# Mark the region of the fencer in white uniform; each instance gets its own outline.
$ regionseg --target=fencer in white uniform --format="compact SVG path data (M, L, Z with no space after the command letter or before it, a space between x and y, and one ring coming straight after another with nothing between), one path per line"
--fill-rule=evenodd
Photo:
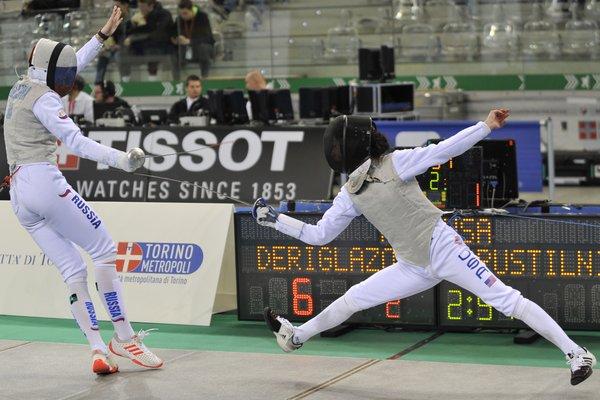
M30 56L27 76L22 77L11 89L6 107L4 129L7 156L10 172L10 197L13 210L20 223L58 269L68 288L71 312L92 347L92 368L95 373L104 374L118 372L118 367L108 352L131 359L134 363L150 368L159 368L163 362L141 342L148 332L141 331L136 335L127 317L123 301L122 286L116 273L116 247L101 218L64 178L57 166L56 148L58 139L79 156L130 172L140 167L145 160L142 149L133 149L126 153L100 144L84 136L63 109L61 98L71 90L76 74L96 57L102 46L102 42L112 34L122 20L120 8L114 6L112 14L103 28L77 52L70 45L40 38ZM95 309L88 290L86 265L79 252L77 246L89 254L94 264L96 288L115 329L115 334L107 347L100 335Z
M394 250L397 259L396 263L379 271L364 281L352 287L343 295L312 319L297 327L267 308L265 312L265 319L270 329L274 332L280 347L287 352L295 350L316 334L337 326L356 312L422 292L445 280L468 290L504 314L519 319L559 348L566 356L571 368L571 383L575 385L588 378L596 361L592 353L572 341L559 326L544 310L498 279L461 239L457 232L441 219L441 212L425 197L414 177L433 166L441 164L463 153L504 123L509 114L508 110L492 110L485 122L480 122L439 143L420 148L390 152L386 137L378 132L369 117L340 116L330 123L323 139L328 164L336 171L350 174L349 179L334 200L332 206L316 225L307 224L275 211L261 199L257 200L253 212L258 222L312 245L324 245L336 238L356 216L364 215L386 238Z

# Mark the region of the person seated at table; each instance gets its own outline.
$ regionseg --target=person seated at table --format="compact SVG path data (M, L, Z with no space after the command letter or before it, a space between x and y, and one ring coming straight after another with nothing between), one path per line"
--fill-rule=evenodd
M192 115L201 110L208 110L208 101L206 97L202 96L202 80L196 75L189 75L186 80L186 97L173 104L169 113L169 121L177 123L179 121L179 117L187 115Z

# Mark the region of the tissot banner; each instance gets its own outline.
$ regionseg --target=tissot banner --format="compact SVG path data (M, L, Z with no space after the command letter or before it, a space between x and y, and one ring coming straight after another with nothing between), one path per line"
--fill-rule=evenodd
M203 128L162 127L137 129L133 128L95 128L84 131L88 137L103 144L123 150L140 147L149 155L166 155L162 157L150 158L138 172L191 182L186 184L130 174L75 156L64 146L59 146L58 159L59 165L69 183L87 200L98 201L232 202L224 196L219 196L214 192L250 202L259 196L274 204L282 200L307 199L322 199L328 196L331 183L331 171L323 157L322 140L324 127L280 127L220 126ZM8 173L3 135L0 135L0 177ZM9 199L6 191L0 195L0 199Z

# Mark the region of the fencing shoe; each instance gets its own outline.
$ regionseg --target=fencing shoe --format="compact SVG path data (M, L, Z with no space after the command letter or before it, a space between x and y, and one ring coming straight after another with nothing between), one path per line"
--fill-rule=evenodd
M143 367L156 369L161 367L163 365L163 361L147 348L142 341L149 331L140 330L139 333L129 340L121 341L115 334L109 344L109 350L116 355L130 359L134 363Z
M593 370L592 369L596 364L596 359L594 355L585 348L581 347L572 353L570 353L566 356L567 362L570 366L571 372L571 385L577 385L585 380L592 375Z
M93 372L99 375L105 375L112 374L118 372L118 367L114 360L108 355L99 350L94 350L92 353L92 368Z
M291 352L300 348L302 344L297 344L293 342L294 330L293 325L287 320L279 316L272 311L270 307L264 309L264 319L269 329L273 332L276 337L277 342L280 348L285 352Z

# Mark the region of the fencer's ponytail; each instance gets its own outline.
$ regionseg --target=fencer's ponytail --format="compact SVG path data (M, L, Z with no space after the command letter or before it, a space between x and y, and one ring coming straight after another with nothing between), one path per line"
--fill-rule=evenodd
M390 146L387 139L384 135L377 131L371 134L371 158L378 158L385 154L390 150Z

